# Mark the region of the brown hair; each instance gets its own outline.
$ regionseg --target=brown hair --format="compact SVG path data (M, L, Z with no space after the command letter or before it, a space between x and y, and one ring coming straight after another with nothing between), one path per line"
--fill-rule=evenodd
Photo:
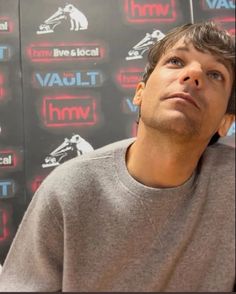
M150 50L148 56L148 62L145 69L143 76L143 82L146 83L150 75L153 71L156 65L164 53L170 48L179 40L182 38L184 38L186 42L191 42L196 49L203 52L207 51L218 57L222 62L230 71L233 76L233 83L231 93L228 104L226 112L231 114L235 113L235 45L233 38L228 32L220 28L216 23L212 22L201 22L203 23L190 24L186 24L179 27L175 28L168 33L165 37L153 45Z

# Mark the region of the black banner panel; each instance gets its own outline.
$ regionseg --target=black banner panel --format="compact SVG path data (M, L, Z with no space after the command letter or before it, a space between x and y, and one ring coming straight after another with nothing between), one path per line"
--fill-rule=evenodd
M67 1L59 0L0 0L0 252L6 253L22 216L34 193L48 174L56 167L69 159L84 154L114 141L136 136L138 109L132 102L137 83L141 80L146 61L148 49L157 41L164 37L170 29L185 23L207 20L215 20L224 26L230 33L236 34L232 24L235 19L234 15L235 1L225 0L76 0ZM230 133L235 132L233 125Z
M26 145L26 170L27 186L30 197L40 183L51 170L66 160L97 148L114 141L135 135L136 125L137 108L132 103L132 97L136 86L142 75L145 62L146 52L155 41L163 37L171 27L190 21L190 13L184 15L180 5L185 5L185 9L190 10L189 1L152 1L128 0L124 1L110 0L90 0L65 2L56 0L47 1L23 0L20 5L21 26L22 64L25 115ZM27 13L30 6L31 13Z
M23 123L23 109L21 83L20 56L19 22L18 9L18 1L11 0L7 1L0 0L0 262L6 254L16 230L17 225L22 215L22 206L25 202L24 185L24 167L23 152L24 148Z
M232 35L235 35L235 0L201 0L197 1L193 1L193 6L194 20L197 21L202 21L207 20L216 22L221 25L224 29L228 30Z

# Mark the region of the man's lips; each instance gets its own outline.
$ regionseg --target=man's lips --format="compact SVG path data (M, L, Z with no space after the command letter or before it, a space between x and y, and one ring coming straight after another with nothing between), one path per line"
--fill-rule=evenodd
M192 96L186 93L181 92L179 93L174 93L169 96L165 98L165 100L168 99L179 98L185 100L190 103L194 105L196 108L200 109L200 108L198 104Z

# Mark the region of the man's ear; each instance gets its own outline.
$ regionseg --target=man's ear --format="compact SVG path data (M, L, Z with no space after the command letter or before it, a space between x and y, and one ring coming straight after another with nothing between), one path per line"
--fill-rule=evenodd
M142 93L145 87L145 83L143 82L139 82L136 88L136 90L133 100L133 104L139 106L141 105L142 99Z
M228 131L232 124L235 120L235 115L233 114L225 114L221 122L220 126L218 130L218 134L222 137L226 136L228 132Z

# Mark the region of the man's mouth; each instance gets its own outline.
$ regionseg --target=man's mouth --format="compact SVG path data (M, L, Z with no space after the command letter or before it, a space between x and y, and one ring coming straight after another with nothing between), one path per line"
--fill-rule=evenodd
M186 93L180 92L176 93L174 93L169 96L166 98L164 99L172 99L179 98L184 100L190 103L196 107L196 108L200 109L199 105L198 104L194 98L190 95Z

